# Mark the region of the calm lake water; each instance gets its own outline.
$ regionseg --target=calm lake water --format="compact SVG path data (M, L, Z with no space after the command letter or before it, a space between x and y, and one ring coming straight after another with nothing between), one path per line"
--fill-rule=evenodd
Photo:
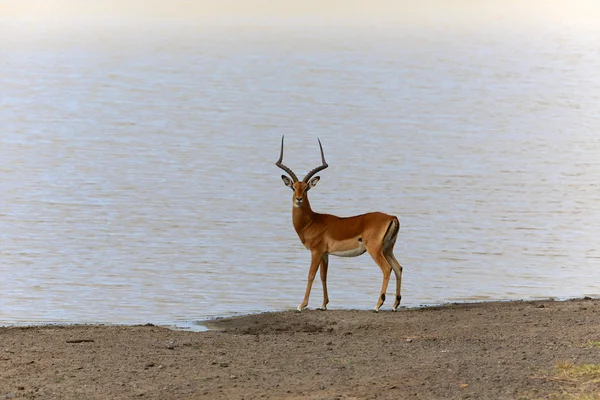
M152 323L183 324L216 316L296 308L302 299L310 257L293 230L291 219L291 191L283 185L276 165L281 135L286 134L285 163L301 176L320 163L317 137L322 141L329 168L319 174L322 181L309 195L314 210L344 216L378 210L399 216L402 226L395 253L404 268L403 301L405 306L460 301L600 296L600 30L571 24L515 24L491 21L469 27L459 24L395 26L185 26L78 28L0 28L0 324L61 322ZM367 254L358 258L330 258L329 281L330 308L372 309L380 292L381 271ZM317 278L309 307L319 306L323 295Z

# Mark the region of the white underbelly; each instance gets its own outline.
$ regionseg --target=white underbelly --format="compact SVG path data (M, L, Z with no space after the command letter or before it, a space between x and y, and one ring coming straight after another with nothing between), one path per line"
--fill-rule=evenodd
M342 257L354 257L362 255L366 250L364 244L361 242L359 242L359 246L353 249L341 251L333 252L329 253L329 254Z

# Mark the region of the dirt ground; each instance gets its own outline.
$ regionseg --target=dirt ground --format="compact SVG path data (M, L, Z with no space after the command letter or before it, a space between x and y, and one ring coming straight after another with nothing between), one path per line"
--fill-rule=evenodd
M558 374L561 365L600 365L600 300L580 299L567 301L511 302L452 305L375 313L368 311L317 311L268 313L212 321L209 332L178 331L156 326L53 326L0 328L0 398L128 399L133 398L168 399L440 399L544 399L600 399L600 379L569 378Z

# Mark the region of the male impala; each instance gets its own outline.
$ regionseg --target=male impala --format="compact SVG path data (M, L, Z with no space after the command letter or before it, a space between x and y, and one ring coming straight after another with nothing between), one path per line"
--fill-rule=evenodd
M399 222L397 217L379 212L373 212L345 218L327 214L318 214L311 209L307 194L309 190L315 186L320 178L317 176L313 178L316 173L328 167L324 155L320 140L319 144L322 158L322 165L312 170L300 182L291 169L282 164L284 139L282 138L280 158L275 164L290 176L282 175L283 183L294 191L292 201L293 205L292 214L294 227L301 241L311 253L311 263L308 275L308 280L304 298L296 310L301 311L307 307L312 286L316 273L320 265L320 273L323 289L323 303L320 309L325 310L329 301L326 283L328 264L328 255L333 255L345 257L355 257L368 252L383 272L383 282L379 298L375 308L375 313L379 310L385 300L385 295L392 269L396 278L396 298L392 308L395 312L402 298L400 293L402 268L393 254L393 250L399 229Z

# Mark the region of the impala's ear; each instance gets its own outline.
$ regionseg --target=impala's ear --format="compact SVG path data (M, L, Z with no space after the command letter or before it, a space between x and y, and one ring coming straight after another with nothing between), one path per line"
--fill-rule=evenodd
M284 175L281 176L281 177L283 181L286 186L291 188L293 191L293 181L291 179Z
M320 178L318 175L310 180L308 184L307 189L308 190L316 185L320 179Z

